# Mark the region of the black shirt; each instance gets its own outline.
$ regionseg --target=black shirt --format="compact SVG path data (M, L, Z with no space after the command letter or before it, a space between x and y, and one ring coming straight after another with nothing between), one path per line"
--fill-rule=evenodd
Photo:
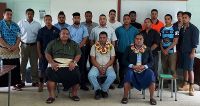
M41 48L41 53L44 54L44 52L49 42L59 37L59 31L60 33L59 29L58 29L54 26L53 25L51 29L49 29L45 26L39 30L37 37L37 42L40 42Z
M140 33L143 35L144 39L144 43L147 47L152 48L150 47L154 44L157 44L159 46L157 48L152 51L152 52L154 55L158 55L159 47L161 39L160 41L160 35L156 30L152 29L151 28L147 34L146 30L141 31Z
M194 25L190 23L189 25L190 26L185 29L184 28L183 26L180 30L179 39L179 46L180 46L179 50L182 52L190 53L191 52L193 48L197 48L197 46L199 43L199 32L198 28Z
M130 24L139 30L143 29L142 28L142 25L139 23L135 22Z

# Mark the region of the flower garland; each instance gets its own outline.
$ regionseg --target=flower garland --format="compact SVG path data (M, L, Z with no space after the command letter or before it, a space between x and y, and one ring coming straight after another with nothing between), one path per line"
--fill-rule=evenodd
M142 45L142 47L138 49L139 48L136 48L134 44L131 44L131 50L133 50L133 52L137 54L138 53L144 53L147 47L145 46L147 45Z
M107 41L104 47L103 48L98 40L95 44L96 51L102 54L105 54L109 52L112 48L113 47L111 43Z

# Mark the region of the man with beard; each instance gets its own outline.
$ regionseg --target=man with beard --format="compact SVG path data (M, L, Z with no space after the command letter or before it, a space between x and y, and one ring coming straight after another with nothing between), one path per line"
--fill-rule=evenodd
M82 52L80 61L78 63L79 68L80 66L81 78L80 89L87 91L90 89L86 86L87 76L86 64L87 60L85 57L86 53L86 42L88 38L88 32L87 28L83 25L80 24L80 19L81 21L80 14L81 13L76 12L72 14L73 18L73 25L69 26L68 28L70 32L70 39L74 41L79 44L79 46L81 50L81 52Z
M58 14L58 24L57 22L54 26L60 30L63 28L65 28L69 27L69 24L65 23L66 19L66 17L63 11L60 11Z

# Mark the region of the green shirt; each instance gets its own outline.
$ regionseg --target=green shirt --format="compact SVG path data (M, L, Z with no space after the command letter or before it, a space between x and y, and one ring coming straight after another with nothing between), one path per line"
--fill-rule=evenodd
M53 58L63 58L74 59L75 56L80 55L81 55L81 51L78 44L75 42L71 40L70 40L65 44L62 43L60 39L56 39L52 41L48 44L46 49L45 52L46 53L50 54Z

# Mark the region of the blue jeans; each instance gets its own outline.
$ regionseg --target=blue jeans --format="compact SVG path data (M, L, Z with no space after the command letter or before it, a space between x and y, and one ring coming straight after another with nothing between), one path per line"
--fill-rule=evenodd
M90 71L88 75L88 78L90 82L93 86L95 91L99 89L100 90L105 91L103 92L107 92L110 86L116 78L116 75L114 70L113 67L109 67L106 72L106 75L107 77L104 83L100 85L98 81L97 82L97 78L100 74L99 75L99 70L95 67L93 66Z

